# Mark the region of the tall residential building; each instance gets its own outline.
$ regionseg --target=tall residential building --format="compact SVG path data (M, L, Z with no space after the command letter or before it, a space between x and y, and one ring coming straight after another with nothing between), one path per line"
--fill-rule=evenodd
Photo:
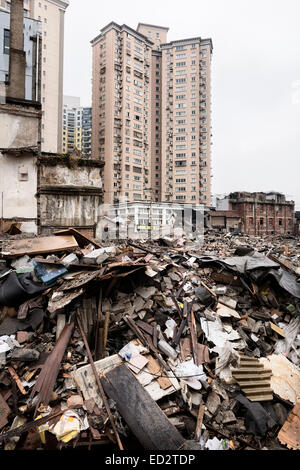
M129 202L136 201L203 203L209 205L211 197L211 99L210 71L212 50L212 40L196 38L167 42L168 28L140 23L136 31L125 25L121 26L113 22L106 26L92 42L93 54L93 100L92 155L105 161L104 178L105 203L115 203L126 198Z
M41 84L42 120L42 129L41 139L42 151L52 153L62 152L62 117L63 95L63 71L64 49L64 14L69 4L69 0L23 0L24 10L24 16L37 20L41 22L42 36L42 65ZM10 11L10 0L0 0L0 8L6 11Z
M91 147L92 125L92 108L90 107L83 107L82 110L82 154L87 158L91 158Z
M80 97L63 96L63 140L62 153L71 153L76 149L80 151L84 157L89 158L91 157L91 134L92 124L91 119L92 113L90 107L80 107Z

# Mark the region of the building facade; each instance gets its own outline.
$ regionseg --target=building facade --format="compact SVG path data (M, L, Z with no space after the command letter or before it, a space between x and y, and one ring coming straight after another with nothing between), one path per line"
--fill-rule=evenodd
M40 80L38 71L40 70L38 59L39 55L32 54L37 73L28 74L32 62L28 62L28 46L33 53L33 42L28 41L27 33L30 25L32 35L40 29L36 22L24 20L23 5L19 0L13 0L12 9L9 19L9 23L5 23L5 30L10 32L8 42L4 43L4 48L0 52L0 60L2 64L5 62L9 64L7 77L1 75L0 80L1 91L0 96L0 199L1 203L0 216L0 231L12 223L18 223L22 232L37 233L37 202L36 198L37 182L37 159L40 151L41 133L41 105L37 101L35 95L33 100L29 98L35 89L38 93ZM0 12L0 20L4 15L7 22L7 13Z
M92 127L92 108L90 107L83 107L82 110L82 145L81 152L82 150L82 155L87 158L91 158L92 152L91 154L91 149Z
M233 211L227 211L208 211L205 218L206 224L206 228L214 230L230 232L236 232L241 233L241 218L239 212Z
M23 0L23 7L25 18L30 18L39 21L42 29L42 37L41 64L42 68L41 79L42 126L41 133L41 139L42 151L54 153L62 151L62 117L63 95L63 71L64 49L64 14L69 4L68 0ZM0 8L5 11L10 11L11 5L11 0L0 0Z
M94 236L98 219L98 208L103 204L102 189L102 174L103 162L79 157L75 155L47 154L41 152L41 122L42 114L41 103L26 99L27 67L26 32L22 0L12 0L9 28L10 33L8 46L9 66L7 79L0 83L0 233L9 231L14 224L22 233L45 234L51 233L56 229L64 229L71 226L90 236ZM36 65L37 74L32 74L32 89L36 88L38 97L41 83L39 61Z
M39 61L40 60L41 46L41 23L29 18L24 18L24 50L26 54L25 85L25 100L40 101L40 96L38 95L37 78L40 74L39 68L41 65ZM0 82L7 83L9 74L9 53L10 31L10 13L0 10Z
M80 98L68 96L64 96L62 123L63 121L63 140L62 153L72 153L76 149L80 151L84 157L91 158L91 142L92 120L92 113L91 108L80 106Z
M204 225L204 205L198 205L190 204L183 205L179 203L173 203L131 202L133 203L104 204L99 208L96 235L98 239L103 239L107 238L114 239L119 238L123 239L127 238L134 239L156 239L164 237L179 238L185 236L193 238L202 236Z
M295 214L295 225L294 232L296 236L300 236L300 211L296 211Z
M221 200L217 199L217 211L233 211L239 214L241 219L241 231L246 234L259 236L270 235L293 235L294 231L294 209L295 205L293 201L287 201L284 195L276 192L264 193L257 193L237 192L230 195Z
M92 155L105 161L104 180L105 202L113 204L123 200L134 202L144 201L210 204L211 192L211 137L210 72L212 48L212 41L208 39L195 38L167 43L168 28L140 23L136 31L125 25L121 26L112 22L101 30L100 34L92 41L93 55L93 100Z

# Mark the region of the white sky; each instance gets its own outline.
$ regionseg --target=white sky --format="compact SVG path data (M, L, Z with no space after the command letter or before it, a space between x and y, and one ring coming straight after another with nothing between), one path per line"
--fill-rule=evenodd
M92 58L90 40L99 34L101 28L113 21L119 24L126 24L135 29L140 22L170 27L168 41L192 37L212 38L214 47L212 66L212 126L213 140L212 163L213 171L212 194L221 194L233 191L279 191L296 201L296 209L300 211L300 163L300 0L294 0L175 0L100 0L71 0L65 16L65 49L64 94L81 97L81 105L91 106L91 90Z

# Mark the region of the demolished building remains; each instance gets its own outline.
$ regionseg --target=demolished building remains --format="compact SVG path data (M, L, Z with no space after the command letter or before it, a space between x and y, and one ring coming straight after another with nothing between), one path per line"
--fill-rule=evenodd
M45 237L28 238L23 235L1 235L0 288L0 398L1 402L0 447L6 449L52 449L101 446L101 449L200 450L299 449L300 351L300 304L299 239L222 236L209 231L202 244L195 238L123 241L95 240L71 228Z
M39 31L38 22L30 19L31 37L26 28L23 36L23 24L30 20L23 17L23 1L13 0L10 14L1 11L7 24L7 16L10 16L10 29L9 42L4 55L9 57L9 71L8 80L1 83L0 117L1 121L0 132L0 228L2 232L10 231L12 226L23 233L40 234L52 233L53 230L66 229L71 226L95 237L99 208L103 201L102 176L104 163L98 160L84 159L80 154L64 155L41 153L41 123L42 115L40 99L40 76L41 70L40 57L42 40ZM24 49L24 38L31 44L30 64ZM26 75L29 68L32 72L30 78ZM31 89L31 99L26 99Z
M91 448L134 451L141 450L299 450L300 352L300 241L289 232L288 214L277 235L270 230L242 236L207 231L204 237L197 232L162 235L150 241L146 230L141 240L105 238L97 235L97 206L102 204L102 163L75 156L40 154L40 103L26 100L24 93L23 11L19 0L11 0L17 38L11 35L11 70L19 70L18 74L9 77L0 107L0 117L5 126L0 128L0 169L2 204L0 235L0 450L37 450ZM108 216L103 216L104 224L118 224ZM263 203L268 214L269 201L266 197ZM290 211L291 205L282 203Z

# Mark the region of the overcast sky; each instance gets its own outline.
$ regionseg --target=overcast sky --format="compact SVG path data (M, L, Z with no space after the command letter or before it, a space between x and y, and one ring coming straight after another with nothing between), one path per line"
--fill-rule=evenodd
M91 106L91 84L92 58L90 40L99 34L100 29L113 20L120 25L124 23L135 29L140 22L169 27L168 41L198 36L212 38L214 47L212 66L212 131L213 135L212 164L213 169L212 194L221 194L233 191L280 191L296 201L296 209L300 210L300 61L300 0L193 0L109 0L105 2L97 0L71 0L65 16L65 49L64 94L81 97L81 105Z

